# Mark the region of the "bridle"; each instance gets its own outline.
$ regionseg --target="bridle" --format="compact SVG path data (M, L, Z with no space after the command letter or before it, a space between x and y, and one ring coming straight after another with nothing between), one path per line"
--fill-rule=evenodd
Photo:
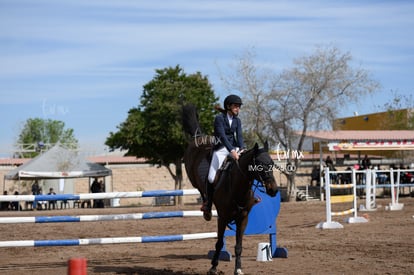
M246 174L240 166L239 161L235 161L236 166L241 175L247 179L249 179L249 186L253 186L254 190L262 190L263 186L266 190L269 184L267 183L269 179L273 178L273 167L274 163L271 159L271 163L265 164L257 161L258 156L263 153L268 152L263 149L259 149L254 153L252 160L253 165L255 168L257 164L262 166L265 165L268 167L261 167L266 169L263 174L257 171L250 171ZM246 206L242 206L235 200L236 205L238 209L238 211L242 211ZM248 151L241 155L251 153ZM232 184L232 180L230 178L230 184ZM260 192L266 192L265 190Z
M253 164L255 168L256 166L260 168L259 171L255 172L257 179L263 183L264 185L265 183L265 182L273 177L274 162L271 159L270 163L257 163L257 157L261 154L265 152L267 152L263 149L259 149L259 150L255 155L253 158ZM264 172L264 176L263 173L260 172Z
M274 163L271 159L271 162L265 164L261 162L257 162L257 158L263 153L268 152L262 148L255 152L252 160L253 164L253 169L259 169L259 171L255 170L256 171L248 171L248 176L241 168L239 164L239 161L236 161L236 165L239 171L244 177L252 179L251 180L252 184L255 188L259 188L260 182L265 188L269 179L273 178L273 173ZM251 175L254 174L254 176Z

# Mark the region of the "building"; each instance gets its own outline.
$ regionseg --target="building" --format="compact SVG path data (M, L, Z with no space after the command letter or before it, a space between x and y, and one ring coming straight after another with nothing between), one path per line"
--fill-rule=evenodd
M356 115L351 117L347 117L339 118L333 121L333 130L337 131L338 130L405 130L414 129L414 109L401 109L397 110L361 115Z

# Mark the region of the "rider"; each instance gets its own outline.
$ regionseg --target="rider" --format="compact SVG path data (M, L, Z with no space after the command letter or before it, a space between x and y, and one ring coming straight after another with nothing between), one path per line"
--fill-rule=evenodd
M222 165L227 156L231 156L234 160L238 160L239 154L245 147L242 135L242 127L240 118L238 116L242 102L240 97L232 94L226 97L223 105L224 109L218 108L221 113L216 116L214 122L214 135L217 141L213 149L213 153L208 175L207 192L207 202L203 204L202 208L204 219L208 221L211 220L211 212L214 189L214 182L217 182L216 175L217 171Z

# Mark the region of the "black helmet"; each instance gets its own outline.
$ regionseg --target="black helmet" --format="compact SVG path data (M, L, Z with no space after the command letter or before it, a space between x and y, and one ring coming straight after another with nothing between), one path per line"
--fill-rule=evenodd
M226 107L232 104L237 104L242 105L242 101L240 97L236 95L232 95L234 94L227 96L224 101L224 108L225 110L229 109Z

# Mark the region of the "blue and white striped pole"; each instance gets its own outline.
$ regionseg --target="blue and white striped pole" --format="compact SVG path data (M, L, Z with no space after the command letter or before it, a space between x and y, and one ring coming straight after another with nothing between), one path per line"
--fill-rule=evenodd
M76 194L67 194L45 195L0 195L0 201L39 201L62 200L80 200L101 199L124 198L156 197L173 196L198 195L201 193L196 189L184 189L182 190L160 190L148 191L126 192L119 192L97 193L87 193L75 195Z
M201 239L213 238L217 238L217 232L210 232L208 233L198 233L190 234L174 235L154 236L132 237L124 237L102 238L80 239L73 239L51 240L28 240L6 241L0 241L0 248L15 247L34 247L57 246L70 246L93 245L115 244L138 243L165 242L171 242L192 240Z
M204 214L200 211L172 211L170 212L155 212L139 213L123 214L101 215L91 215L69 216L45 216L23 217L0 217L0 224L23 223L49 223L72 222L83 222L106 221L133 220L152 219L166 218L187 217L199 217ZM217 216L217 211L212 211L213 216Z

